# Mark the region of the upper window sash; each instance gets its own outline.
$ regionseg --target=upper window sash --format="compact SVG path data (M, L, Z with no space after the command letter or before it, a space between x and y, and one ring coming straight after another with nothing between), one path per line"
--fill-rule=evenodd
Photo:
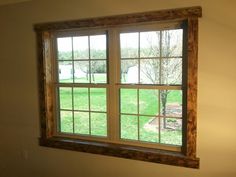
M59 84L63 85L68 84L73 85L86 84L84 85L93 84L108 84L109 79L108 74L108 64L109 60L108 49L108 38L107 31L102 30L98 32L92 31L88 31L85 33L75 33L71 34L69 31L67 36L65 31L62 36L61 33L54 34L54 54L55 56L54 63L56 71L55 72L55 81ZM105 63L106 78L102 80L98 81L96 80L92 80L92 73L96 67L95 63ZM64 81L60 77L60 67L63 67L66 62L72 64L70 65L72 78L71 81ZM83 82L75 78L78 74L79 65L83 63L84 68L82 69L88 72L89 79ZM85 44L79 48L78 43L81 41ZM61 56L67 56L67 58L61 58L59 54L64 54ZM103 52L97 53L97 49ZM101 42L99 45L97 41ZM64 46L66 42L67 46ZM68 48L67 52L65 50ZM70 67L68 66L67 70ZM82 52L81 54L81 50L83 50Z

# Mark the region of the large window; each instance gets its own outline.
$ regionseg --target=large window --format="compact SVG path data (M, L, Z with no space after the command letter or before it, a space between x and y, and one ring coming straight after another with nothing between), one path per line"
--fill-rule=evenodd
M196 157L196 108L197 54L197 17L201 17L201 7L188 8L151 12L83 20L35 25L38 38L39 72L41 116L41 132L40 145L114 156L195 168L199 167L199 161Z

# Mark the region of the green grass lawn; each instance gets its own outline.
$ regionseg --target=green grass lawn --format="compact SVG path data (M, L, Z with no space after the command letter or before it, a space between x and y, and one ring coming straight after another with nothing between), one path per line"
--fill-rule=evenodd
M148 122L151 122L155 116L159 114L159 109L158 90L149 90L139 89L139 114L146 115L150 116L136 116L126 115L126 113L131 114L138 114L138 108L137 104L138 94L136 89L121 89L120 93L121 99L121 108L120 106L121 114L121 138L125 139L138 140L138 133L139 135L139 140L143 141L152 142L158 142L166 144L170 144L181 145L182 143L182 132L180 128L172 129L164 129L162 125L163 125L163 119L161 119L161 128L160 135L161 139L159 141L159 133L158 129L153 128L151 129L147 128ZM181 91L171 91L168 96L167 103L168 104L176 103L181 104ZM177 121L174 119L167 119L167 126L170 120ZM156 128L158 128L158 120L157 124ZM161 110L163 105L160 105Z
M121 114L120 118L121 138L124 139L137 140L151 142L157 142L159 143L181 145L182 143L182 133L181 128L171 129L166 129L161 127L160 135L161 139L159 141L159 135L158 126L155 128L148 128L149 123L159 114L159 109L158 90L153 90L139 89L139 95L137 89L120 89L120 108ZM60 108L65 110L60 112L61 118L61 132L76 133L76 134L102 136L107 136L106 97L106 90L103 88L90 88L90 100L89 97L89 89L87 88L66 88L60 88ZM174 103L181 104L181 91L171 91L168 96L167 104L172 104ZM89 113L89 107L91 111L98 111L102 113ZM177 121L174 119L167 119L167 125L169 122ZM73 112L69 110L82 110L86 112L76 111ZM140 114L143 116L131 115L126 115L129 114ZM72 100L74 100L74 108L72 105ZM74 126L73 123L73 113L74 115ZM138 104L139 99L139 106Z

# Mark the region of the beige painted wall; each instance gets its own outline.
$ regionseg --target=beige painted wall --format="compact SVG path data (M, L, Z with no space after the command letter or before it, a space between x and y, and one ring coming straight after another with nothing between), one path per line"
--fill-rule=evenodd
M0 7L0 133L0 177L100 177L236 177L236 171L236 68L236 0L230 0L106 0L33 0L35 1ZM39 121L36 70L36 56L35 35L33 29L33 24L40 22L74 19L136 12L188 6L201 5L203 9L203 16L200 20L199 49L199 73L198 116L198 155L201 159L201 168L197 170L144 162L98 155L54 149L39 147L37 141L39 134Z

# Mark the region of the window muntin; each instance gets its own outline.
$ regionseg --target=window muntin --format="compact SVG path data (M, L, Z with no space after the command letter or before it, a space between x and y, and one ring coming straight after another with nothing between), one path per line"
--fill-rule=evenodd
M55 38L56 43L55 54L56 58L55 63L58 72L54 77L59 79L55 84L55 88L57 95L57 102L59 110L55 110L58 117L57 130L60 134L69 134L83 136L106 137L108 136L107 102L107 65L108 61L107 50L107 36L105 32L101 34L80 35L66 36L59 36Z

